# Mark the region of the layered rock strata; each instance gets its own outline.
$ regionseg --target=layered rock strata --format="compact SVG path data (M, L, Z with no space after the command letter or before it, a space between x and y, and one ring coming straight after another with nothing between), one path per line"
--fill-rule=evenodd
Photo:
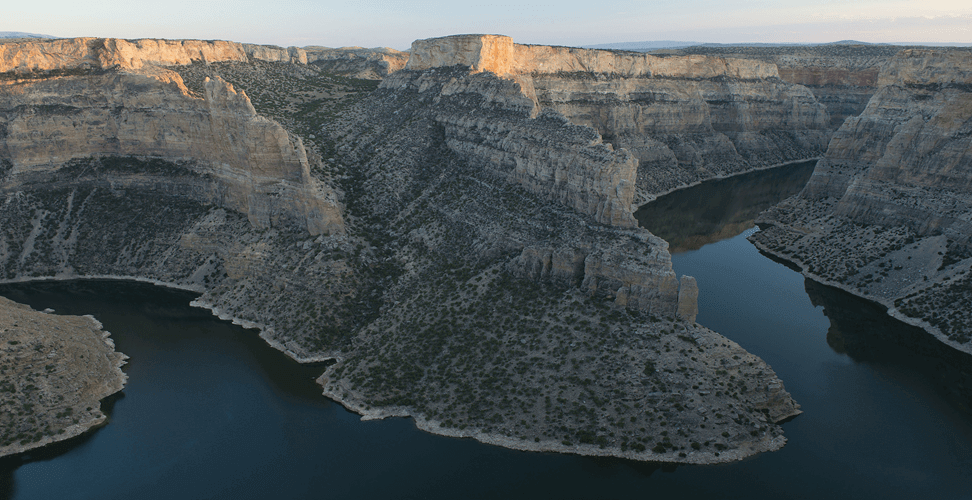
M864 109L872 95L878 90L878 76L882 68L897 52L907 47L879 45L858 45L830 44L828 45L789 47L743 47L737 46L723 47L701 46L671 51L657 51L656 53L683 55L694 54L757 60L776 65L783 81L804 86L812 92L818 101L825 106L830 117L829 129L836 130L841 126L846 118L859 115Z
M0 408L0 456L15 454L54 442L72 438L105 423L107 418L101 410L101 400L122 390L128 377L120 370L127 357L115 351L113 342L93 317L63 316L43 313L0 297Z
M758 222L764 230L751 237L761 248L800 264L807 275L878 301L890 308L889 313L928 330L948 344L972 353L972 318L966 306L972 298L972 242L972 142L972 52L961 50L908 50L900 51L882 71L878 81L881 87L860 116L849 118L835 134L825 158L819 162L804 192L764 214Z
M207 81L201 97L191 96L177 73L153 66L137 73L122 71L5 83L0 89L0 156L9 166L2 180L4 192L15 192L30 184L46 183L66 174L58 171L66 166L73 168L72 160L108 156L119 156L180 162L186 170L184 177L193 177L192 185L176 192L200 202L212 203L245 213L256 227L267 228L275 224L293 223L316 235L344 230L335 196L328 187L310 178L307 156L300 139L290 135L280 125L257 114L246 96L221 80ZM118 175L114 182L130 185L166 183L166 179L133 171L133 175Z
M348 105L339 117L302 111L286 117L320 146L321 165L306 169L298 139L276 133L276 125L256 114L248 99L220 80L222 75L261 86L263 113L282 113L275 104L295 97L280 80L312 85L306 102L321 103L355 91L354 85L331 92L333 82L289 70L293 63L215 62L172 67L190 76L191 92L171 70L147 66L136 75L116 69L72 76L49 74L10 82L4 140L3 203L0 207L0 268L6 280L108 276L144 279L201 291L197 304L261 332L271 344L299 360L337 359L321 380L326 392L353 410L372 416L409 414L429 430L517 447L679 462L721 462L781 447L785 441L777 422L800 411L770 367L729 341L691 322L696 288L675 276L665 242L636 227L632 216L637 160L603 142L595 129L572 123L554 110L543 110L518 81L439 59L441 65L395 72L376 91ZM341 218L314 219L304 192L316 186L323 200L340 196ZM26 142L33 119L58 160L42 162L44 151ZM84 84L97 106L63 96ZM333 221L336 230L314 230L313 220ZM212 152L195 146L197 137L216 142ZM712 379L732 373L731 385L714 387ZM38 109L42 88L55 107ZM285 189L266 194L265 181ZM332 192L321 181L326 178L336 183Z
M534 102L534 116L546 108L568 118L573 123L594 128L606 144L628 151L638 162L635 201L639 205L662 193L705 180L822 155L829 137L827 112L807 88L782 81L775 65L757 60L699 56L659 57L640 53L513 44L510 38L485 34L415 41L406 69L416 71L456 64L470 68L473 73L490 72L518 83L522 94Z
M353 47L331 48L315 46L303 47L307 55L307 61L329 72L346 75L356 78L364 79L379 80L390 74L403 69L407 62L409 53L389 48L370 48Z
M72 38L43 40L29 39L3 40L0 44L0 78L5 80L36 77L39 72L55 72L59 74L69 74L83 71L115 69L138 70L147 66L182 66L194 63L241 62L258 61L300 64L316 63L329 71L359 78L378 79L403 67L408 54L386 48L368 49L356 47L333 49L318 47L299 48L220 41L145 39L132 40L108 38Z

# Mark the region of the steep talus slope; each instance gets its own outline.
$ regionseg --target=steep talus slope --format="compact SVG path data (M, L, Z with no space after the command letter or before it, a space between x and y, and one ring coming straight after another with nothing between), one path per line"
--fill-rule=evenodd
M234 60L159 67L76 66L70 71L54 68L15 75L1 89L0 271L4 280L109 276L143 279L201 291L197 304L261 331L269 343L302 360L337 359L320 380L327 394L366 416L413 415L424 429L517 447L679 462L720 462L782 447L785 441L776 422L800 412L770 367L729 340L694 323L696 288L692 279L675 277L665 242L636 227L631 213L637 162L631 154L603 143L597 131L540 107L519 82L440 57L441 64L396 72L366 97L359 86L278 54L278 62ZM314 152L308 155L301 141L261 114L280 117L306 136ZM252 102L226 80L261 98ZM290 91L303 85L311 88L306 95Z
M966 306L972 298L972 241L972 56L972 52L961 50L908 50L901 51L884 69L879 78L880 88L861 115L848 119L835 135L826 154L802 193L765 214L760 224L765 230L753 236L753 240L767 250L800 263L808 274L891 306L891 314L920 325L956 348L972 353L972 316Z

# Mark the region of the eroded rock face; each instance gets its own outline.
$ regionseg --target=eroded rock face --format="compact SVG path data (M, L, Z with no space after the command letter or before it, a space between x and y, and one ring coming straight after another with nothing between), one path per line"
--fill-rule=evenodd
M806 88L780 80L775 64L758 60L700 56L662 57L638 53L514 44L511 38L493 35L466 35L415 41L406 70L419 71L456 65L468 68L471 74L489 72L518 83L521 94L534 102L533 117L551 109L576 124L589 126L615 149L625 149L638 163L633 201L639 205L662 193L707 179L821 155L829 139L827 111Z
M247 55L240 43L219 41L139 39L133 41L109 38L74 38L65 39L18 41L0 43L0 72L26 73L32 71L64 71L80 69L106 69L114 67L132 70L139 69L147 65L159 65L164 66L189 64L195 61L211 62L224 61L247 61Z
M409 58L408 52L403 52L388 48L378 48L370 49L358 47L329 48L313 46L304 47L308 63L316 64L328 71L363 79L380 80L388 75L404 68Z
M821 104L825 105L830 118L829 129L836 130L841 126L846 118L859 115L865 108L869 99L879 89L878 76L881 70L902 47L890 46L833 44L816 46L780 47L693 47L670 52L678 54L695 54L759 60L774 64L779 68L779 75L782 80L807 87Z
M693 324L698 313L698 305L697 301L699 292L695 278L688 276L681 276L678 299L678 313L679 317L683 318Z
M968 273L972 260L972 143L968 140L972 127L972 52L965 50L903 50L888 65L878 79L882 86L859 117L849 118L835 134L824 160L819 162L804 192L765 214L759 223L766 229L752 237L754 241L777 254L800 263L810 275L891 306L891 313L920 324L954 346L971 352L969 333L972 321L963 305L972 299Z
M555 113L547 113L534 117L535 104L523 94L515 82L487 73L474 74L465 70L443 69L437 72L433 69L425 72L403 71L386 78L381 87L390 91L416 93L435 101L436 123L443 128L447 145L467 161L540 195L593 216L597 222L625 227L634 227L636 223L631 212L637 161L625 151L616 151L602 143L597 133L590 128L575 125Z
M285 47L222 41L144 39L130 40L109 38L74 38L70 39L53 39L7 40L0 43L0 75L7 79L25 78L36 72L76 73L82 71L115 69L138 70L150 66L182 66L194 63L245 62L253 60L299 64L315 63L333 72L366 79L379 79L404 67L409 54L391 49L367 49L356 47L333 49L321 47Z
M270 62L281 62L299 64L307 64L308 60L307 53L303 48L293 47L284 48L276 46L249 44L243 44L243 48L249 58Z
M3 185L4 192L14 192L21 183L37 183L74 159L107 156L127 156L192 162L192 172L209 176L208 186L187 193L199 201L211 202L246 214L255 226L264 228L281 223L295 223L314 234L343 231L343 224L335 196L328 188L310 179L306 154L299 138L290 136L280 125L256 114L246 95L220 80L206 82L204 96L190 96L177 73L155 67L137 73L114 71L108 73L7 83L0 88L0 127L0 155L11 165Z

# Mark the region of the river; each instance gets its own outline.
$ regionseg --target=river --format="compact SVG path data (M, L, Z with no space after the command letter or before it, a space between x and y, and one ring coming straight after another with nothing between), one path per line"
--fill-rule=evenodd
M782 426L790 442L781 450L731 464L708 466L678 466L511 450L423 433L408 419L365 422L322 396L313 381L323 367L299 365L266 345L253 330L244 330L187 305L194 295L137 283L102 281L48 282L0 286L0 294L38 309L50 307L63 314L93 314L111 331L118 350L129 355L129 382L122 394L107 401L110 424L75 440L0 461L0 498L22 499L207 498L613 498L970 498L972 481L972 357L948 349L923 332L888 318L879 306L807 280L787 266L760 254L745 238L760 207L799 189L809 173L806 166L797 165L703 184L662 197L639 213L639 220L676 218L701 220L702 231L690 223L669 225L689 236L673 248L676 273L696 276L700 289L698 322L726 335L771 364L805 412Z

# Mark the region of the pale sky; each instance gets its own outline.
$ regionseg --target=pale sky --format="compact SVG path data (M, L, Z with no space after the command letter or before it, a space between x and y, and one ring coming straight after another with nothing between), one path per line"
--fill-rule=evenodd
M4 0L0 13L0 31L21 31L65 37L174 38L219 39L286 46L322 45L408 48L414 39L465 33L509 34L518 43L579 46L614 42L668 40L729 43L748 42L817 43L852 39L868 42L972 43L972 0L814 0L792 1L744 0L669 0L663 1L591 0L470 2L458 0L291 0L283 2L244 0L171 0L148 2L135 0L57 1Z

